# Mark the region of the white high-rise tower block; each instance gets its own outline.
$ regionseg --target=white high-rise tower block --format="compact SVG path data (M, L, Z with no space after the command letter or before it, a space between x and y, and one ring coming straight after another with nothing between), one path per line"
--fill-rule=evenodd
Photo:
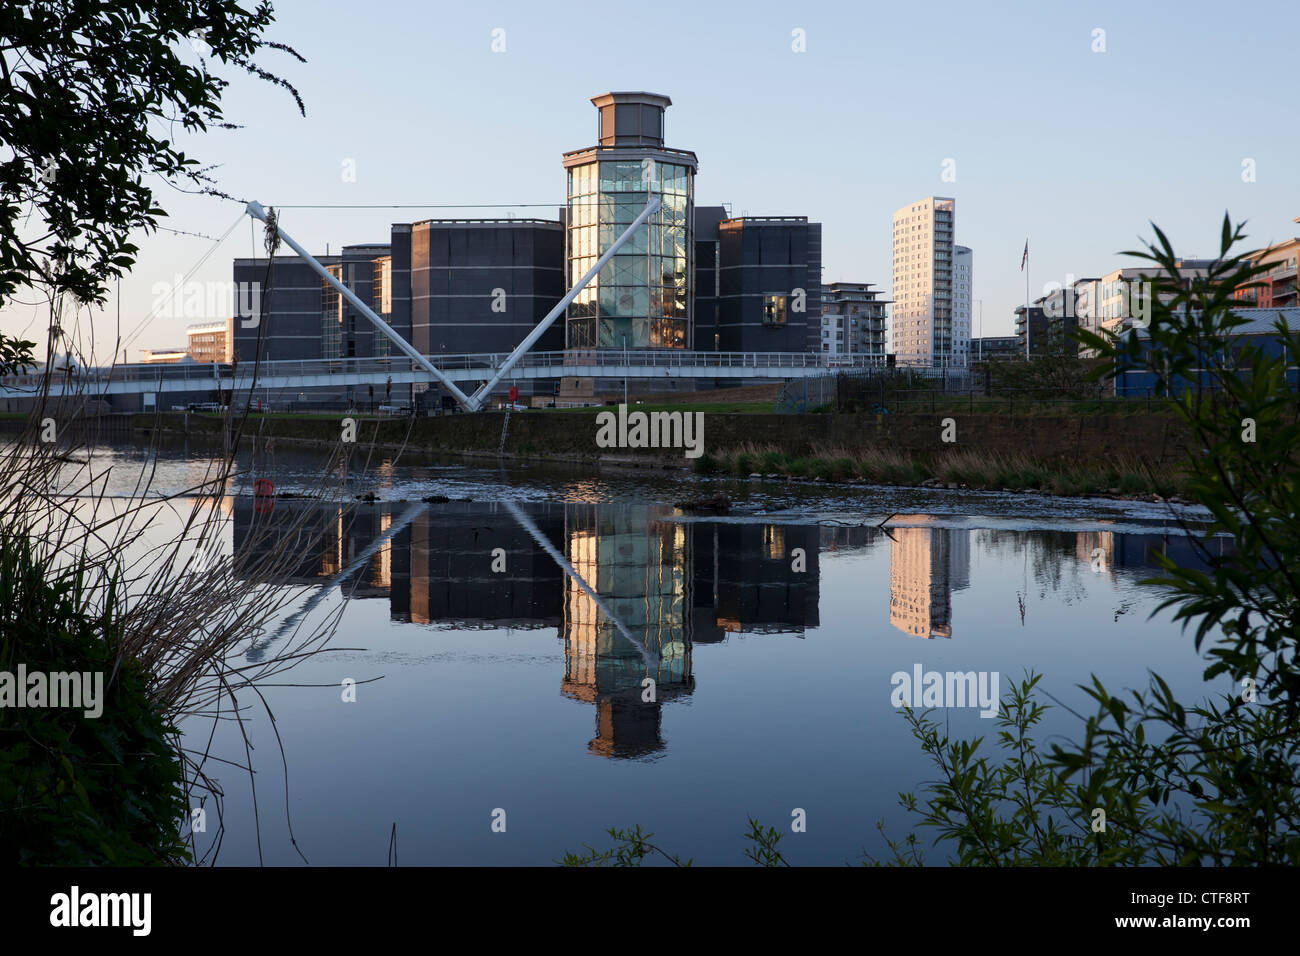
M953 325L951 367L969 368L972 352L972 302L973 254L969 247L956 245L954 249L953 288Z
M889 333L890 345L898 364L923 367L966 367L970 352L970 280L958 278L958 267L964 263L966 276L970 274L971 250L955 246L955 200L948 197L929 197L898 209L893 216L893 307ZM962 249L964 258L959 261L957 249Z

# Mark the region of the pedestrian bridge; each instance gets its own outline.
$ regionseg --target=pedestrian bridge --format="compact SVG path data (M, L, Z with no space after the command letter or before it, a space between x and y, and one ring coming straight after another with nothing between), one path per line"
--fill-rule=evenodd
M204 363L132 364L52 371L49 395L78 394L87 398L124 394L234 392L257 389L301 389L329 387L398 385L435 382L429 372L405 356L386 358L340 358L229 364ZM497 390L502 390L512 382L569 377L652 379L698 378L711 379L791 379L816 377L843 372L860 373L885 366L884 356L833 356L810 353L713 352L669 350L576 350L527 352L512 366ZM492 378L510 353L491 353L428 355L428 360L452 382L485 382ZM0 381L0 398L18 398L36 394L45 372L4 376ZM941 374L942 370L917 369L922 374Z

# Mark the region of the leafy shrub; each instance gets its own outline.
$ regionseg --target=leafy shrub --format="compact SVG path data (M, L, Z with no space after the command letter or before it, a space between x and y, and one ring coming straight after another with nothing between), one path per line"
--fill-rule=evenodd
M1161 607L1194 632L1194 646L1207 663L1203 679L1230 677L1234 691L1184 705L1156 673L1145 690L1114 696L1096 678L1083 689L1097 707L1083 722L1078 738L1041 751L1028 735L1046 708L1032 701L1036 677L1030 676L1002 703L1001 756L989 753L982 739L950 741L930 716L906 713L915 734L941 774L922 800L904 793L902 803L955 852L954 862L970 865L1294 865L1300 862L1300 634L1294 626L1300 603L1300 476L1294 449L1300 446L1300 397L1287 379L1290 357L1300 353L1300 337L1278 317L1273 333L1281 348L1261 347L1235 334L1244 321L1233 314L1233 291L1250 285L1264 270L1230 251L1244 236L1224 217L1220 254L1203 276L1185 277L1163 232L1139 256L1159 266L1145 337L1131 331L1122 339L1081 331L1079 339L1102 355L1099 374L1115 377L1134 369L1145 373L1197 439L1186 465L1190 493L1214 515L1202 529L1185 529L1203 569L1180 567L1165 555L1155 555L1164 573L1146 582L1165 591ZM916 833L889 843L895 864L922 863ZM1217 534L1231 535L1235 547L1225 552L1211 543ZM1139 476L1124 474L1119 487L1134 491ZM1167 495L1171 484L1157 478L1154 488ZM1251 440L1243 435L1243 420L1254 422Z
M185 813L182 766L171 744L176 732L147 694L146 676L135 661L117 659L114 639L120 627L114 589L95 607L84 589L80 568L54 569L36 554L28 535L4 533L0 540L0 670L16 676L19 663L28 671L103 673L102 712L98 718L86 717L83 709L0 707L0 865L142 865L189 859L177 827Z

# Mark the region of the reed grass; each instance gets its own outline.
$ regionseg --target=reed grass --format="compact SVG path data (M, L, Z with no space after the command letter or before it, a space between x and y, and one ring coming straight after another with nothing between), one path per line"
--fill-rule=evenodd
M188 487L165 495L154 490L161 428L154 427L135 481L125 495L107 495L108 466L97 454L105 447L84 395L50 396L51 386L61 372L47 371L22 430L0 447L0 540L30 542L34 562L75 580L75 613L115 623L100 635L110 646L114 677L129 662L142 675L149 704L172 726L208 719L235 722L245 746L244 770L257 796L247 720L255 707L271 715L259 687L328 648L344 606L313 619L286 619L287 611L317 587L295 577L303 557L321 541L324 523L312 524L308 508L254 522L236 554L231 546L230 491L254 469L253 462L240 462L241 444L265 455L258 418L246 406L225 412L219 445ZM370 471L375 444L361 432L354 443L337 442L304 496L337 506L339 523L348 524L358 512L345 480ZM195 734L183 739L179 731L169 741L183 767L187 806L216 801L218 822L223 791L209 771L212 735ZM93 352L76 339L79 327L52 301L48 352L75 354L83 365L93 364ZM222 834L219 823L208 830L209 844L202 852L190 842L196 862L216 856ZM248 653L272 625L280 628L279 640ZM58 438L42 440L51 420Z
M976 489L1018 491L1026 488L1062 496L1101 494L1178 496L1187 493L1185 478L1177 468L1155 468L1138 459L1112 459L1072 463L1046 462L1024 455L963 449L933 454L918 454L888 449L814 444L807 455L796 456L769 445L744 443L733 448L712 452L695 460L695 471L704 474L747 476L755 473L802 479L821 479L828 482L859 482L907 486L933 481Z

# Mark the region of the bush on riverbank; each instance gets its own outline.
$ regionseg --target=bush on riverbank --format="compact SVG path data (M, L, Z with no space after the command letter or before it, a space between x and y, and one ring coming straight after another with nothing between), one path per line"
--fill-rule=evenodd
M21 664L28 673L101 674L100 716L86 716L87 707L19 706L9 699L0 708L0 865L142 865L179 862L189 858L176 826L185 813L181 765L168 741L176 732L146 693L146 678L137 662L119 657L117 648L122 626L115 587L93 601L83 567L56 569L33 546L30 535L0 531L0 674L16 675ZM12 692L26 697L27 688L10 685Z

